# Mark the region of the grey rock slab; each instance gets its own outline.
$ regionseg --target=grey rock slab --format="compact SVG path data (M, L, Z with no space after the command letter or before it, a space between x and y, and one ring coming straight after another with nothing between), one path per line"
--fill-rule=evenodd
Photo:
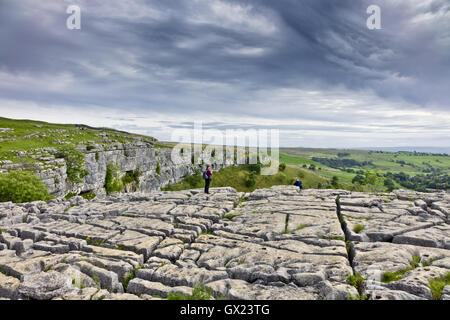
M52 242L48 241L40 241L33 244L33 248L37 250L48 251L54 253L59 253L61 254L66 253L70 251L70 249L69 245L61 244L56 244Z
M12 299L16 299L17 297L17 290L20 284L19 280L13 277L7 276L0 272L0 297L3 298Z
M156 257L167 259L173 261L177 260L182 253L184 248L184 244L176 244L154 250L153 253Z
M414 295L404 291L395 290L391 290L386 288L381 288L383 289L371 290L367 290L366 289L365 294L369 296L371 300L426 300L425 298Z
M176 265L170 264L165 264L155 269L151 276L151 280L154 281L160 282L166 285L173 286L193 286L197 283L206 283L211 282L217 280L224 279L228 278L228 274L224 271L214 270L209 270L205 268L192 267L190 268L183 268Z
M15 243L12 249L16 251L19 255L32 249L33 247L33 240L29 239L26 239Z
M160 237L151 237L141 233L133 231L127 230L122 233L115 236L109 239L108 242L119 248L135 252L144 256L144 260L148 259L153 251L161 241L163 239Z
M448 286L445 286L442 293L441 300L450 300L450 285L446 285Z
M135 278L130 281L128 285L127 292L132 293L139 296L143 294L152 295L156 295L165 298L171 293L176 293L186 295L192 294L192 288L185 286L168 286L163 284L159 282L152 282L138 278Z
M123 285L119 282L117 274L111 271L106 270L95 266L83 261L80 261L75 264L80 270L82 272L90 276L95 282L96 278L102 288L106 289L111 292L118 293L123 293Z
M58 272L52 271L47 272L43 272L26 277L23 282L19 285L18 289L18 293L25 298L43 300L51 299L55 297L63 295L69 291L73 290L71 278Z
M97 287L99 288L98 284L90 277L85 274L81 272L79 268L63 263L61 263L51 267L51 270L56 271L69 277L72 281L72 286L80 288Z
M118 217L112 220L121 227L126 229L133 230L148 234L148 232L145 232L146 230L151 231L157 231L161 232L167 236L173 232L174 226L167 222L159 219L143 218L137 218L125 217L121 216L123 217Z
M440 248L450 249L450 225L439 225L435 226L430 227L404 233L400 235L394 236L392 243L409 244L419 246L431 247Z
M212 289L215 296L223 296L231 300L318 300L320 297L317 291L300 288L294 286L286 285L280 287L274 286L267 286L259 284L251 284L245 281L237 279L226 279L224 280L220 280L206 284L206 287Z
M82 248L83 251L90 253L100 258L116 260L122 260L130 264L135 268L143 264L144 262L144 258L142 254L138 254L130 251L122 250L107 248L96 246L87 246Z
M394 272L405 269L410 267L414 256L420 257L420 263L419 267L423 264L427 265L431 264L431 269L424 268L418 268L412 271L412 274L424 278L426 273L430 271L430 278L433 273L434 268L450 271L450 254L449 250L409 245L388 243L383 242L367 243L354 243L354 249L355 255L353 260L353 264L355 271L360 273L365 278L376 281L381 281L384 272ZM414 295L425 297L429 297L425 288L420 293L414 293L412 289L409 292ZM389 284L389 288L397 290L404 290L395 286L395 284ZM422 280L421 286L426 286ZM405 289L408 285L403 285ZM406 274L402 277L407 278Z

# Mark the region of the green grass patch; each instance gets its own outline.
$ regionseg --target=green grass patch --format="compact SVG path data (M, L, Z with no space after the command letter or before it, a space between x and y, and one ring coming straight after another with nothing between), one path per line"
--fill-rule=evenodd
M95 240L88 237L87 236L86 241L88 245L97 246L102 246L105 242L105 240L103 239L99 239Z
M445 276L438 278L429 280L429 287L431 291L433 299L434 300L439 300L441 299L443 290L445 286L449 286L450 284L450 272L445 275Z
M306 224L303 224L297 227L296 227L295 231L296 229L296 231L304 229L310 226Z
M338 237L340 236L334 237L329 237L323 236L321 237L320 238L320 239L327 240L345 241L345 238L343 237Z
M366 279L362 277L360 273L356 273L355 275L349 275L347 278L347 282L351 285L358 289L362 288L363 281L367 280Z
M354 296L352 296L349 292L348 296L348 300L370 300L368 296L366 294L360 295L359 293Z
M80 196L89 201L92 201L96 196L96 194L92 191L88 192L85 192L80 194Z
M130 273L126 275L122 284L125 291L126 292L129 283L132 279L136 278L136 272L143 267L140 266L138 267L133 269Z
M213 233L210 231L206 231L208 232L202 232L199 234L198 234L197 238L201 236L205 236L210 235Z
M359 233L365 229L365 226L361 224L357 224L353 227L353 231L356 233Z
M68 200L77 195L77 194L69 192L64 198L67 200Z
M413 256L410 264L411 265L406 268L393 272L385 272L383 273L381 281L384 283L388 283L400 280L406 272L407 272L416 268L420 265L420 260L422 259L418 256Z
M186 295L179 293L169 293L167 299L170 300L211 300L213 297L213 293L212 289L207 289L204 284L196 284L193 290L191 295ZM223 297L218 297L218 299L222 300L226 299Z
M100 278L96 275L95 274L92 278L94 282L95 282L98 287L101 287L101 283Z
M231 213L229 214L227 214L223 217L226 219L231 220L236 217L241 215L242 213L231 214Z

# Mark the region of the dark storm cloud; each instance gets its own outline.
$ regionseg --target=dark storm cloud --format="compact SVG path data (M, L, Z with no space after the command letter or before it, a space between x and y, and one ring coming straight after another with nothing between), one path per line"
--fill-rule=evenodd
M87 0L60 1L2 0L0 5L0 97L6 101L34 102L38 105L64 105L83 110L92 106L106 107L124 111L122 121L151 111L179 119L171 123L172 128L183 127L181 115L188 115L192 118L207 111L218 115L214 126L225 129L233 119L244 117L259 119L291 119L328 122L307 124L313 130L370 131L372 127L360 128L361 124L385 122L385 128L403 128L412 132L430 126L429 120L414 125L396 121L397 115L389 116L389 111L415 109L446 113L437 123L443 131L447 131L450 94L450 5L446 0L422 1L414 0L401 2L366 0L361 1L235 0L145 1L141 0L111 1L107 2ZM77 31L66 30L66 10L68 4L79 4L82 11L82 29ZM381 5L382 13L382 30L368 30L366 26L366 9L371 4ZM240 127L264 127L260 120L247 124L240 121ZM293 130L298 124L284 124L286 130ZM371 115L363 111L377 108ZM415 121L414 112L407 120ZM344 130L341 125L346 123L350 126ZM417 117L424 120L419 111Z

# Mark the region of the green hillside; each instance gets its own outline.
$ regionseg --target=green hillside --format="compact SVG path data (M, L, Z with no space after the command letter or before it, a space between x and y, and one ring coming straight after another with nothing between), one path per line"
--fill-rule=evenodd
M380 190L385 187L384 182L388 179L392 180L394 187L414 189L420 191L427 191L427 189L442 189L447 190L450 185L450 156L443 154L435 154L411 152L397 152L354 150L324 149L298 148L282 148L279 161L298 165L304 168L308 168L324 177L331 178L335 175L343 185L348 187L355 187L355 180L359 180L368 172L375 174L378 178L374 185L356 185L363 189L371 189Z
M61 124L55 124L38 121L9 119L0 117L0 160L8 160L16 163L26 161L34 161L33 155L34 149L47 148L56 148L65 145L76 147L85 147L89 149L91 144L110 144L116 142L124 143L138 140L154 142L155 138L132 134L107 128L94 128L83 125Z

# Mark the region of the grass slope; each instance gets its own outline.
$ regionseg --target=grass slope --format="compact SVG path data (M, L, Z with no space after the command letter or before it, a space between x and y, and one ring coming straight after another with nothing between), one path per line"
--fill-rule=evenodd
M38 121L26 120L17 120L0 117L0 160L9 160L15 163L23 162L24 160L35 161L29 154L25 156L19 153L23 151L31 152L35 149L57 147L64 145L78 146L83 144L87 147L92 144L108 144L116 142L126 143L134 141L138 138L145 140L154 142L155 138L128 133L107 128L92 128L87 126L66 124L55 124Z
M285 170L281 171L274 175L262 176L264 175L257 175L256 178L255 185L248 187L246 182L250 174L250 169L248 165L241 165L237 166L228 167L213 173L213 179L211 183L211 187L232 187L241 192L250 192L256 189L267 188L276 185L292 185L295 177L299 177L302 180L304 188L317 188L318 184L326 185L328 180L316 174L293 165L287 165ZM201 176L201 172L193 176L188 177L177 184L166 187L165 190L183 190L204 187L204 182Z

